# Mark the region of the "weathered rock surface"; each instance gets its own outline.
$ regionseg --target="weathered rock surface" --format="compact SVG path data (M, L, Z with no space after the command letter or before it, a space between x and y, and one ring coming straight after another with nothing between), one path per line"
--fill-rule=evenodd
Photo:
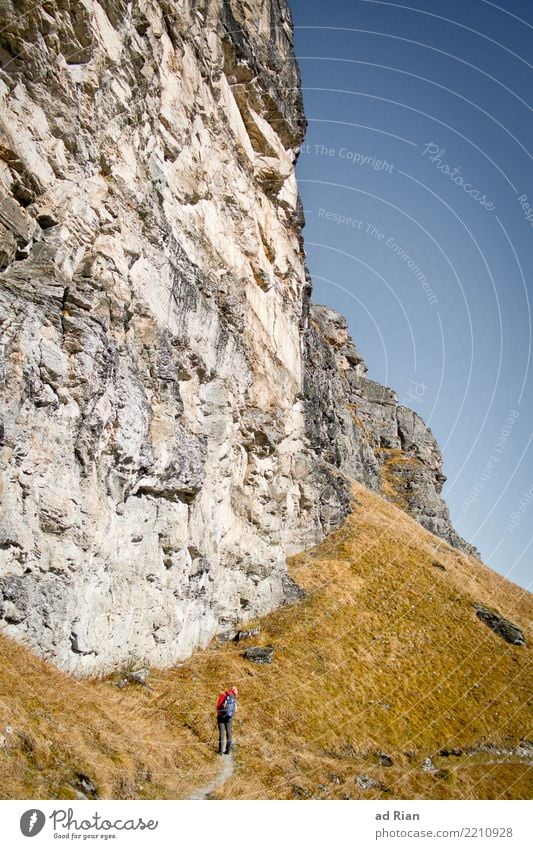
M219 633L299 596L286 574L285 556L319 541L350 510L349 475L387 493L387 469L396 462L406 507L427 527L458 545L440 494L441 458L432 436L415 414L397 405L393 392L364 378L366 367L348 336L345 321L333 311L311 305L302 247L302 213L293 167L306 128L286 0L137 0L51 0L43 4L1 2L3 26L0 36L0 395L0 612L6 631L73 673L102 672L126 661L163 665L178 661Z
M127 675L128 682L132 683L136 683L144 685L149 675L149 670L146 668L141 668L141 669L131 672Z
M527 646L525 635L521 629L500 614L481 605L476 605L475 608L477 617L509 644Z
M363 790L378 789L384 789L380 783L374 779L366 775L358 775L356 778L356 782L359 788Z
M25 639L68 670L90 672L129 658L166 664L184 657L230 623L261 614L285 600L285 555L317 540L340 522L349 500L344 486L314 470L314 453L305 432L300 325L305 274L300 235L301 215L293 165L304 130L298 71L292 53L290 18L285 3L110 1L28 3L3 8L1 99L0 318L2 325L2 518L0 528L1 611L9 634Z
M235 642L240 642L249 638L257 636L262 632L260 626L256 626L246 630L239 630L233 638Z
M274 648L270 646L266 646L264 647L251 647L242 654L244 658L256 664L272 664L274 653Z
M80 792L81 790L79 798L86 799L97 799L99 798L96 786L92 780L88 776L83 773L76 773L75 778L76 786Z

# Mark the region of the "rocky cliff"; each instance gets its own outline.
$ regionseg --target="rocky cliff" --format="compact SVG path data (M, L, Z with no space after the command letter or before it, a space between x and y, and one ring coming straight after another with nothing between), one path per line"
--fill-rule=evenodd
M364 364L348 337L345 320L327 308L312 306L302 249L302 214L293 167L306 129L286 0L48 0L44 3L0 1L2 28L0 32L0 201L1 443L0 610L6 631L71 672L100 672L128 659L169 665L241 619L265 613L295 594L284 560L336 528L350 509L349 476L393 498L431 530L460 546L440 494L442 461L434 439L415 413L397 405L393 392L366 379Z
M396 394L390 389L366 378L367 367L348 334L346 319L331 308L315 305L308 301L304 309L306 317L305 322L304 391L308 437L317 454L318 461L328 468L341 468L346 475L364 483L369 488L380 493L413 516L422 526L468 554L479 556L477 549L463 540L453 529L446 503L440 494L446 478L442 471L443 460L439 447L430 430L417 413L398 403Z

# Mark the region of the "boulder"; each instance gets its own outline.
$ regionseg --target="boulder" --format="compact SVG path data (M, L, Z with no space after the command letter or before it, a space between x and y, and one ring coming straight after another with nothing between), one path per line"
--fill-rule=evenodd
M95 784L87 775L81 772L79 772L74 775L75 780L74 784L77 790L81 794L77 798L95 799L99 798Z
M149 674L149 670L146 668L141 668L141 669L131 672L127 675L127 681L131 683L136 683L144 685Z
M364 790L367 790L375 788L379 788L379 783L370 777L366 775L358 775L356 778L356 782L359 787Z
M270 646L264 647L251 647L242 654L244 658L256 664L271 664L273 660L274 648Z
M517 626L496 612L476 603L475 608L477 617L502 638L507 642L513 645L527 646L526 638L522 630Z
M234 638L234 642L239 642L252 637L258 636L261 632L260 626L256 626L247 630L239 630L236 634Z

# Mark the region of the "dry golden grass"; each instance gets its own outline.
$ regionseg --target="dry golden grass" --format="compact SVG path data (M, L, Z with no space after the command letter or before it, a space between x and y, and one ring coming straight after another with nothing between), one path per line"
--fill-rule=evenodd
M405 469L424 469L424 464L420 460L405 453L400 449L387 449L377 448L375 453L383 455L383 462L381 468L381 491L387 499L401 509L408 511L409 505L409 491L407 487L407 481L403 478L402 473Z
M0 798L75 798L77 786L76 773L84 773L96 783L99 796L107 798L173 798L185 791L176 765L181 763L185 746L189 762L199 769L209 760L209 754L187 725L187 718L160 706L166 693L132 685L120 691L112 681L76 680L36 657L24 647L0 636L0 649L2 672L0 683L0 734L4 738L0 747L0 765L1 773Z
M532 595L428 533L400 509L355 484L356 507L342 528L314 549L290 559L290 572L307 594L301 602L283 607L261 620L262 633L257 643L276 647L272 666L255 666L242 658L243 644L214 644L175 669L151 672L150 690L140 687L117 690L111 682L76 681L41 662L24 649L2 640L4 677L0 699L0 734L7 723L16 729L10 749L0 749L4 798L69 796L76 771L92 777L102 797L182 798L215 775L219 765L214 750L213 704L220 690L233 683L240 687L240 708L235 722L236 774L218 792L218 798L530 798L532 767L519 755L472 750L488 744L508 750L531 738L531 649L506 643L475 616L474 603L479 602L504 614L532 637ZM355 780L363 774L375 780L379 786L363 791ZM422 762L431 756L436 771L423 772ZM441 749L461 749L462 755L444 757ZM390 755L392 767L380 763L379 752Z

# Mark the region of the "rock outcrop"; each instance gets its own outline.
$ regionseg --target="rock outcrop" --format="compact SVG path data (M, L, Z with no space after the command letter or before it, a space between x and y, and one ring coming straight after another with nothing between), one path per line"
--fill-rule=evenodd
M476 604L475 607L477 617L503 639L510 644L515 645L526 646L527 642L523 631L518 627L500 614L493 610L488 609L482 605Z
M478 555L477 550L462 539L453 528L446 503L440 495L446 478L442 470L443 461L439 447L431 431L415 412L399 404L394 391L366 378L367 367L349 336L345 318L330 308L315 305L308 301L306 309L304 375L307 432L321 462L327 467L335 467L383 495L408 512L427 529L470 554Z
M0 614L8 634L24 641L65 669L79 673L104 671L123 661L171 664L240 620L262 614L292 597L285 567L285 556L316 542L339 524L350 508L349 475L364 482L398 499L427 527L458 545L440 495L441 457L430 433L413 413L397 405L392 392L366 379L364 363L348 338L345 322L329 309L311 306L302 248L302 212L293 167L306 129L286 0L137 0L54 0L41 4L3 1L0 41L0 320L1 324L0 521Z

